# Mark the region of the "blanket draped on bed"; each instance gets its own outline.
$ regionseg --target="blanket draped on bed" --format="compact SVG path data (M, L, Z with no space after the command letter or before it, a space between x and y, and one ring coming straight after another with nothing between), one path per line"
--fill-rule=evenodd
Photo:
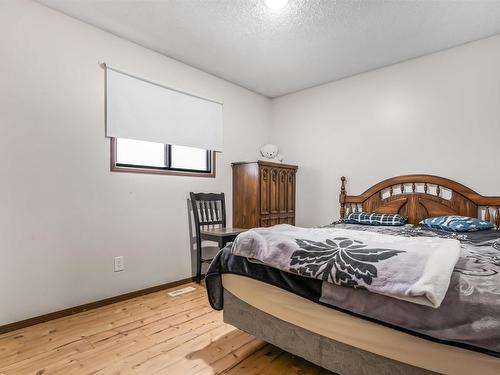
M206 274L206 284L210 304L215 309L220 310L224 307L223 294L222 275L227 273L244 276L270 284L330 308L384 325L413 335L444 344L453 345L488 354L500 358L500 230L492 230L464 233L456 233L441 231L422 226L389 227L346 224L334 224L332 228L355 230L359 232L374 232L397 237L420 238L424 237L439 238L451 238L459 241L461 245L461 254L453 272L446 297L439 308L417 304L360 289L344 287L332 283L286 271L282 271L242 256L234 255L228 246L218 253Z
M267 228L259 228L250 230L239 235L232 247L232 254L257 260L273 268L343 286L365 289L372 292L436 308L440 306L449 287L451 275L460 255L460 242L454 239L423 237L412 238L334 228L300 228L285 224Z

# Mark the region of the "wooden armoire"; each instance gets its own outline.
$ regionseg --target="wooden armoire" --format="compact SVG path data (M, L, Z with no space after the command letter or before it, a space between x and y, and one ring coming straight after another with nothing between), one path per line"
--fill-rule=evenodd
M233 172L233 227L240 228L268 227L273 225L286 223L295 225L295 199L297 166L265 161L257 161L255 162L237 162L232 164Z

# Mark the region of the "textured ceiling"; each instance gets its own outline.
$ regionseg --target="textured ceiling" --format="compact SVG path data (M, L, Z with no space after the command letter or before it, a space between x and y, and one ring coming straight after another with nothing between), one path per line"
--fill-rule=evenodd
M269 97L274 97L381 67L496 34L500 33L500 0L436 1L421 0L415 1L368 1L290 0L282 11L273 11L265 6L265 0L62 0L39 0L39 2L105 30Z

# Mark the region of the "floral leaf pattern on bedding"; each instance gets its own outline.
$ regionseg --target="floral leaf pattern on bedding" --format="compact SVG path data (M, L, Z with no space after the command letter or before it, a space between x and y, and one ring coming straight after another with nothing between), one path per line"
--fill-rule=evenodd
M500 250L500 240L498 240L494 242L492 246L494 249L499 250Z
M392 249L376 248L368 248L363 242L343 237L337 237L332 239L326 239L325 242L321 242L303 239L296 239L296 243L300 248L300 250L294 251L291 257L290 268L290 272L304 276L317 278L343 286L361 288L360 281L367 285L371 285L373 278L377 278L377 268L372 264L395 256L405 251Z
M455 271L468 276L479 276L483 277L495 275L499 273L500 265L500 252L494 253L486 251L476 251L474 250L469 252L469 255L464 259L468 262L458 262L456 268L455 266Z
M337 223L326 227L339 227L353 230L366 231L409 237L434 237L456 239L460 241L461 245L461 256L455 267L454 272L456 276L456 285L453 287L463 296L478 296L485 293L489 293L500 296L500 231L496 230L462 233L451 232L420 226L409 225L401 227L370 227L362 225Z

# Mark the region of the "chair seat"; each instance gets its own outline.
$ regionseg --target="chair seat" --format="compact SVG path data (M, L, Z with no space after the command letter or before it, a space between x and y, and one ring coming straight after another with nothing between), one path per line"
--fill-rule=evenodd
M237 235L247 230L248 229L234 228L213 228L215 229L200 230L200 234L202 239L216 241L222 246L226 246L225 245L231 242L235 239ZM201 263L212 263L213 258L208 259L204 258L201 259Z
M234 228L214 228L216 229L204 230L200 230L200 235L201 239L205 240L214 241L218 243L220 248L224 247L228 243L234 241L237 235L247 230L246 229Z
M200 232L202 235L206 235L218 237L226 237L235 236L247 230L248 229L236 228L215 228L213 229L201 229Z

